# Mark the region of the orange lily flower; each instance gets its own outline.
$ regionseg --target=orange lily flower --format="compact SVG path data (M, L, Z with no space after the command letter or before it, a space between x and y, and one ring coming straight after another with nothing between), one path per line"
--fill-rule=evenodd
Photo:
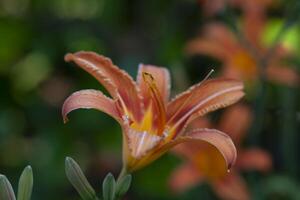
M217 127L219 129L226 132L230 135L237 147L239 154L237 158L236 165L232 168L231 173L228 174L224 169L219 167L223 165L223 161L217 153L216 149L208 146L200 145L194 145L194 146L182 144L174 148L174 152L185 159L188 161L174 171L170 179L170 186L175 191L182 191L203 181L208 180L217 195L222 199L239 200L247 200L251 199L246 183L239 174L240 171L245 170L257 170L265 172L271 169L272 164L270 155L266 152L258 148L242 149L241 143L252 121L252 115L248 107L244 105L236 105L226 110L224 114L223 114ZM192 128L201 127L212 127L211 122L206 118L200 118L191 123ZM208 160L209 157L214 158L213 160ZM200 156L199 152L203 152Z
M243 80L249 82L256 81L259 76L260 71L259 62L253 52L253 50L261 57L265 57L268 52L268 50L262 43L261 39L265 25L264 7L268 4L255 4L255 0L253 3L248 5L247 10L245 7L244 20L241 27L241 31L247 41L251 47L245 47L245 44L227 27L223 24L219 23L214 23L206 26L203 31L202 35L194 39L187 44L186 53L189 55L201 54L211 56L223 62L223 76L225 77ZM300 82L300 78L296 71L291 68L284 63L284 59L291 55L291 52L286 49L282 45L278 45L268 60L265 72L265 75L268 80L292 86L298 85Z
M235 162L236 156L236 149L230 138L225 133L212 129L199 129L188 132L184 131L187 124L193 119L216 109L227 106L236 102L244 95L243 91L243 84L238 81L226 79L211 80L205 81L192 87L169 102L170 88L170 77L168 69L149 65L140 64L136 82L124 71L120 69L112 63L110 59L92 52L79 52L74 54L66 54L65 60L74 62L98 80L108 91L112 98L106 96L99 91L89 89L76 92L66 99L63 105L62 112L65 123L67 120L67 114L75 109L84 108L91 108L99 110L108 114L118 121L122 128L123 134L123 162L126 172L131 172L141 168L153 161L159 157L172 147L180 143L187 142L206 142L216 147L224 159L228 168Z

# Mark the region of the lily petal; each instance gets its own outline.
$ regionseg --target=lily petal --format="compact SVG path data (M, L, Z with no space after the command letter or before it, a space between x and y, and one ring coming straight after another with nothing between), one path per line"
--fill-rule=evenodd
M213 128L213 125L209 119L210 118L204 117L200 117L198 118L197 118L189 123L187 127L186 131L190 131L195 129L204 128Z
M199 171L193 164L189 163L186 163L178 167L173 171L169 180L169 183L170 187L174 192L179 193L183 192L192 187L195 186L201 182L204 178L200 173Z
M277 64L267 67L266 72L266 74L269 80L280 83L285 84L292 87L299 86L300 82L300 77L295 70L292 69L286 66L278 66L278 64Z
M196 144L199 142L205 142L209 144L214 146L221 154L223 157L228 169L230 169L233 164L235 163L237 156L237 152L235 147L230 137L226 134L220 131L213 129L196 129L183 136L181 136L169 142L161 147L160 152L164 152L173 147L176 145L187 142L193 142L191 143Z
M266 19L266 10L267 6L272 2L269 0L247 0L245 1L239 1L239 6L243 8L244 12L244 14L243 19L244 17L243 28L242 26L245 35L249 42L257 48L259 48L260 39L265 25Z
M262 172L266 172L270 170L272 167L272 160L270 154L269 154L265 151L261 149L255 148L251 148L253 149L248 149L243 152L241 152L238 160L237 161L237 167L238 167L245 170L257 170Z
M138 90L136 85L132 78L124 71L115 66L110 59L92 52L82 52L84 51L73 54L70 53L65 56L65 61L73 61L83 69L89 73L93 76L105 87L112 97L121 101L121 105L123 109L127 115L131 114L137 120L141 119L142 112L142 108L141 99L138 93Z
M214 190L218 196L222 199L239 200L250 200L250 194L248 190L247 186L244 180L237 174L233 172L232 172L222 179L213 183L212 185Z
M166 104L169 99L170 93L170 87L171 85L170 80L170 76L169 72L166 68L149 65L140 64L139 66L137 79L137 83L144 98L144 104L148 106L149 102L147 102L150 98L151 94L149 94L149 91L147 86L143 80L143 72L145 72L151 74L154 79L156 83L157 88L165 104Z
M69 96L65 101L62 108L62 115L65 123L68 120L67 116L71 111L82 108L87 109L96 109L106 113L114 118L119 121L120 121L120 116L116 107L115 101L104 95L102 92L95 90L87 89L89 90L84 90L78 91Z
M251 124L252 120L252 115L251 111L247 106L240 104L236 104L226 109L226 110L222 116L219 124L218 129L223 131L224 132L228 133L235 143L237 145L241 143L245 134L246 134L248 129Z
M203 176L206 180L213 181L221 178L227 175L226 167L226 163L223 156L222 155L217 148L210 144L202 142L203 143L195 142L188 142L190 143L185 143L178 145L172 149L177 155L182 157L190 162L194 164L194 165Z
M173 147L179 144L185 143L186 142L190 142L194 145L200 143L201 145L206 143L209 145L213 145L220 153L221 157L224 158L224 169L230 169L235 162L237 155L236 149L232 141L229 136L222 132L217 130L211 129L197 129L190 132L184 136L181 136L175 139L161 144L157 144L158 146L148 153L148 155L139 160L134 166L129 169L130 171L134 171L143 167L147 165L155 160L161 156Z
M192 120L199 116L202 116L207 113L232 104L236 102L245 95L242 90L243 86L242 82L233 80L225 79L215 79L213 80L209 80L199 84L193 86L187 91L182 93L168 104L167 109L167 114L168 124L172 127L181 127L188 120Z
M198 38L193 40L188 43L185 49L186 54L189 55L201 54L210 56L218 59L223 61L231 57L232 56L232 52L228 51L228 49L227 49L215 41L210 39L202 38Z
M207 55L215 57L223 61L231 58L234 53L240 49L240 46L235 38L234 34L230 31L227 27L220 23L216 23L208 25L204 28L204 32L203 36L198 38L194 40L189 43L188 44L186 48L186 53L189 54L207 54Z
M141 89L143 93L144 101L145 108L147 109L146 113L149 111L150 108L150 113L152 113L154 118L153 123L153 128L157 129L157 134L161 135L164 129L164 128L166 121L166 108L165 103L163 97L160 92L162 88L161 87L162 84L157 85L157 81L153 75L149 73L144 71L140 71L140 76L142 76L140 82Z

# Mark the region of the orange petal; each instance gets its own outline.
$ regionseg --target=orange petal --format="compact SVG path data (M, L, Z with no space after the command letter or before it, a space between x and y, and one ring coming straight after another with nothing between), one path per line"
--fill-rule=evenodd
M189 54L205 54L214 57L223 61L227 61L225 59L231 58L233 54L240 49L240 46L236 39L235 35L230 31L227 27L220 23L216 23L208 25L204 29L204 34L200 37L194 40L187 44L186 51Z
M238 47L239 45L233 32L225 25L221 23L215 23L207 25L204 30L205 36L207 38L211 38L209 39L214 40L217 42L225 48L226 48L230 51L232 51Z
M126 72L120 69L112 63L110 59L92 52L78 52L74 54L68 54L64 57L66 61L73 61L83 69L89 73L93 76L105 87L112 97L121 101L121 105L127 115L132 114L136 120L140 120L142 113L142 106L141 102L135 82L132 79Z
M218 128L219 129L226 133L232 138L236 145L241 143L244 135L248 132L247 131L251 124L252 120L252 114L250 109L245 105L239 104L235 104L237 105L231 106L232 107L226 109L221 118L220 121Z
M220 60L223 61L232 56L232 52L229 51L224 47L217 42L216 41L204 38L198 38L193 40L188 43L185 49L186 54L191 55L200 54L210 56L212 57Z
M192 120L201 115L202 116L207 113L234 103L244 96L243 87L242 82L226 79L216 79L203 82L193 86L188 90L184 92L177 97L168 104L167 109L167 115L168 123L169 127L182 127L184 123L188 120Z
M220 152L224 159L229 170L231 167L235 162L237 155L236 149L230 137L224 133L220 131L213 129L196 129L183 136L181 136L173 140L162 146L160 151L163 152L167 151L167 150L176 145L186 142L192 142L193 146L199 142L199 146L201 143L205 142L212 145ZM192 143L188 143L186 144L190 144Z
M270 154L267 153L267 152L257 148L252 148L240 153L239 157L237 161L237 166L242 169L251 170L258 170L264 172L269 171L272 167L272 160Z
M199 129L190 132L185 136L181 136L175 139L170 141L166 141L162 144L157 144L161 146L154 147L151 151L148 151L147 155L144 156L136 162L129 167L129 171L135 171L147 165L157 159L169 150L176 145L186 142L190 142L188 144L198 143L202 145L207 143L214 146L220 153L224 159L224 169L229 168L233 165L236 159L236 149L232 141L229 136L224 133L217 130L211 129ZM163 139L167 140L164 137ZM163 140L160 141L163 142Z
M140 64L139 67L137 79L137 83L141 91L141 93L144 98L144 104L147 105L149 104L149 100L151 96L149 93L148 87L143 80L142 73L145 72L151 74L156 84L158 90L165 104L168 102L170 93L170 76L169 71L165 68L148 65Z
M171 190L177 193L179 193L183 192L192 187L196 185L200 182L201 182L203 178L195 166L189 163L186 163L178 167L173 171L169 180L169 183Z
M152 134L146 131L137 131L129 127L125 127L124 125L125 134L127 137L126 139L127 141L131 156L136 159L139 159L144 156L150 151L158 145L163 139L164 138L154 134Z
M267 67L266 72L267 78L272 81L276 82L290 86L299 86L300 82L300 77L295 70L292 69L285 66L274 65L270 65L272 66Z
M209 119L210 118L204 117L200 117L198 118L197 118L189 123L189 125L188 125L186 130L188 131L191 130L199 128L212 128L213 126L213 125Z
M151 74L147 72L142 72L142 76L143 80L142 81L145 88L144 89L146 93L146 96L143 96L145 100L148 100L149 104L147 108L147 112L150 111L150 112L154 117L153 121L151 120L150 122L155 131L157 135L162 135L165 127L166 119L166 111L165 104L164 104L162 96L157 85L156 81L152 75L153 74Z
M199 172L197 173L201 173L203 177L204 178L210 181L214 180L219 179L227 174L226 162L225 161L222 155L223 154L220 154L219 150L212 145L206 143L192 142L188 142L190 143L185 143L178 145L174 148L173 147L172 152L174 152L185 159L188 159L189 162L193 163Z
M254 47L259 48L260 48L260 44L263 31L265 27L266 19L266 14L265 10L266 4L267 2L263 0L248 0L245 2L239 2L241 3L244 10L244 20L242 26L244 33L244 34L248 40Z
M220 180L213 183L213 188L216 193L221 199L232 200L250 200L250 194L248 190L247 186L244 180L237 174L233 172L232 172L227 175L227 176Z
M96 109L106 113L114 118L119 121L120 121L120 116L115 104L115 101L114 101L103 94L102 92L95 90L87 89L89 90L84 90L78 91L69 96L65 101L62 108L62 115L65 123L68 119L67 116L71 111L82 108L87 109Z

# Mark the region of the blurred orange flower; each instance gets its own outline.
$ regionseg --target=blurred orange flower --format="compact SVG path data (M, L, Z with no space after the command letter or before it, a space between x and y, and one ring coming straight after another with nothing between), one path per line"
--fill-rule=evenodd
M188 55L202 54L211 56L223 62L223 73L224 77L233 78L243 80L248 82L257 80L260 72L260 62L257 57L265 57L268 53L268 49L262 43L261 39L265 25L265 20L264 9L267 4L267 1L259 1L260 2L265 2L265 4L257 3L258 1L246 1L244 4L240 3L240 6L245 6L243 19L244 19L241 25L241 31L246 41L247 45L235 34L227 27L223 24L219 23L210 24L205 27L202 35L194 39L187 44L186 51ZM284 63L284 59L291 55L291 52L279 44L274 50L273 55L268 59L265 71L265 75L268 80L285 84L289 86L294 86L299 84L300 80L299 76L291 67Z
M182 144L174 148L174 152L178 155L188 160L188 161L174 171L170 179L170 185L173 190L180 192L205 180L209 182L216 193L221 199L240 200L246 200L251 199L245 182L239 174L240 170L257 170L265 172L271 169L272 163L270 155L266 152L258 148L242 149L241 143L252 121L252 114L247 106L239 104L227 109L223 114L217 127L219 129L226 132L230 135L237 147L239 153L236 164L232 169L230 173L219 167L224 162L217 153L215 148L212 148L207 145L190 145ZM213 126L207 118L200 118L191 123L191 128L209 127ZM201 151L201 155L197 153Z
M211 111L227 106L236 102L244 95L243 91L243 86L242 82L226 79L210 80L201 82L175 98L169 102L170 86L170 76L167 69L148 65L140 64L136 82L124 71L120 69L112 63L110 59L92 52L80 52L73 54L66 54L65 61L73 61L86 71L96 78L107 90L112 97L111 99L99 91L89 89L76 92L65 100L62 110L64 121L67 121L67 114L75 109L84 108L93 108L107 113L119 122L123 131L123 162L127 172L131 172L145 166L159 157L172 147L180 143L186 142L197 143L203 141L216 147L221 154L228 168L235 162L236 156L236 149L230 138L225 133L212 129L197 129L187 132L184 131L186 126L190 121Z

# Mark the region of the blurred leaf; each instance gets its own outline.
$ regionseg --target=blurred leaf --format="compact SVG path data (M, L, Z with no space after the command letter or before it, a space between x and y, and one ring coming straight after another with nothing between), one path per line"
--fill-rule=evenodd
M123 177L119 180L118 179L116 190L116 197L119 198L126 194L126 193L129 189L131 184L132 178L131 174L129 174Z
M0 19L0 69L0 73L3 73L11 69L10 63L15 62L22 53L30 41L30 29L26 24L19 21L11 20L6 20Z
M62 18L68 18L87 19L92 18L96 16L99 12L101 12L103 6L104 0L54 0L52 4L51 3L54 12L56 15Z
M66 174L68 179L75 188L80 195L82 199L87 200L94 200L98 199L94 190L83 173L80 167L72 158L68 157L67 157L65 161L65 168Z
M14 193L13 189L10 183L6 177L7 176L1 175L0 176L0 199L3 200L14 200L16 199Z
M10 15L18 17L20 17L25 14L29 6L29 0L2 0L0 9L0 13L2 13L6 15Z
M47 56L47 55L44 54L40 52L33 52L26 57L17 64L14 68L11 75L11 79L13 83L14 87L17 91L26 92L33 89L38 86L39 82L40 83L48 77L51 71L51 64Z
M27 166L23 171L20 178L19 183L18 191L17 200L30 200L32 191L33 183L33 177L32 170L31 166Z
M297 198L299 187L293 180L288 177L282 176L272 176L265 181L263 189L264 189L264 199L297 199Z
M106 200L114 200L115 196L116 187L116 183L114 177L110 172L105 178L103 182L103 199Z
M105 55L106 49L104 41L97 37L92 31L88 29L89 30L84 29L84 26L80 32L76 31L79 28L73 27L71 27L65 31L64 39L67 47L67 51L73 52L78 51L85 50L98 52Z
M280 30L284 23L283 19L272 19L274 20L269 20L267 24L264 32L262 38L263 43L267 46L271 46L274 39ZM297 28L298 27L290 27L285 34L282 39L281 42L286 48L293 50L299 50L298 42L299 43L300 42L299 39L299 32Z

